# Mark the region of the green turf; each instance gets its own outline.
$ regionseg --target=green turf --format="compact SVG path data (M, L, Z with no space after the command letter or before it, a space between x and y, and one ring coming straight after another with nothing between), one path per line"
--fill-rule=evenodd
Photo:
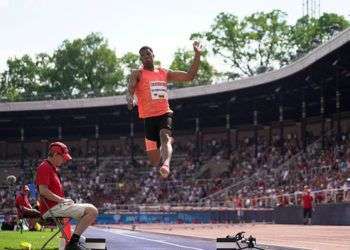
M50 230L39 232L33 232L25 231L21 234L20 232L12 231L0 231L0 250L20 250L21 248L20 243L24 241L30 243L32 246L31 250L39 250L42 246L57 230L52 231ZM60 233L44 248L47 250L58 250Z

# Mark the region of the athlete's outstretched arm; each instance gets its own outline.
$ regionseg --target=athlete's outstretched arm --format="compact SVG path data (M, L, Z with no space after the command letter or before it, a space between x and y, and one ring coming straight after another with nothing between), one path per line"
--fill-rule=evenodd
M169 70L167 78L168 81L180 82L191 81L196 77L198 70L200 62L200 57L202 50L202 46L198 43L200 42L195 41L193 44L193 46L195 54L194 59L190 68L188 71L189 72L179 71L171 71Z
M128 88L126 94L126 98L129 110L133 110L132 109L134 105L134 94L136 86L139 80L139 70L132 70L128 84Z

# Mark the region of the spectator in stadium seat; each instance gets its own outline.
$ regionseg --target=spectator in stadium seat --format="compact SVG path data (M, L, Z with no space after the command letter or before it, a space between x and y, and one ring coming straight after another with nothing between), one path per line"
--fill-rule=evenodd
M23 185L20 192L16 197L16 199L15 204L16 202L17 215L19 219L24 219L28 218L28 223L30 232L35 230L34 226L37 221L36 218L41 218L41 215L39 211L35 209L33 209L30 203L28 198L29 188L27 185Z
M350 178L347 178L344 184L343 185L344 197L344 201L349 202L350 200Z
M78 223L70 240L65 249L67 250L78 249L86 249L79 245L79 240L81 235L95 220L98 213L96 207L91 204L76 204L70 199L64 198L64 194L63 187L58 170L63 164L72 159L69 153L69 151L66 145L60 142L55 142L49 145L49 149L48 158L45 160L38 166L36 174L36 184L38 187L40 195L40 211L44 219L52 216L57 217L67 217L76 219Z
M131 110L136 103L134 101L134 95L137 96L139 117L145 121L145 136L146 150L149 158L153 166L157 167L161 165L159 172L163 178L167 178L170 171L170 164L172 153L172 127L173 111L170 109L168 101L167 84L168 81L175 82L181 82L192 81L195 77L199 67L201 51L201 46L196 40L193 44L195 54L193 62L188 72L167 70L160 68L155 68L153 59L154 59L153 50L147 46L142 47L139 51L141 61L143 65L142 69L132 70L126 96L129 110Z

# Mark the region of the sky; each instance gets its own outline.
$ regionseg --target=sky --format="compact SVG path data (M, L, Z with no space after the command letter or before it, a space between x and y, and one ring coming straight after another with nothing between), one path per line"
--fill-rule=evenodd
M110 47L116 51L118 57L129 51L137 53L139 48L146 44L154 49L156 59L162 61L162 66L166 67L170 65L174 52L179 48L192 49L192 43L189 39L191 33L207 31L213 23L215 17L221 12L228 12L243 17L258 11L270 11L274 9L279 9L288 13L288 23L294 23L303 13L302 0L246 0L242 1L232 0L171 0L167 1L153 0L129 0L125 1L109 0L0 0L0 72L6 69L6 60L10 57L20 57L25 54L34 55L42 52L51 53L66 39L83 38L91 32L100 32L108 41ZM343 15L350 21L350 0L320 0L321 12L331 12ZM209 61L219 70L222 66L218 58L211 57Z

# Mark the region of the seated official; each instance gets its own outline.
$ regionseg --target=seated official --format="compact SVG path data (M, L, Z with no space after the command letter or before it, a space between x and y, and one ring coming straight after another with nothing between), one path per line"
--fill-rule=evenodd
M98 211L94 205L90 204L76 204L70 199L65 199L63 188L58 170L68 161L72 159L69 153L69 151L66 145L60 142L53 142L49 147L47 160L45 160L38 166L36 174L36 182L40 195L40 211L43 217L43 218L54 217L64 217L73 218L78 221L73 234L65 249L68 250L75 250L86 249L78 244L81 235L91 224L95 222Z
M20 192L16 197L16 202L17 215L18 219L27 219L30 232L31 231L35 231L35 225L38 220L38 218L41 218L41 215L39 211L35 209L33 209L29 201L28 196L29 192L29 188L27 185L23 185Z

